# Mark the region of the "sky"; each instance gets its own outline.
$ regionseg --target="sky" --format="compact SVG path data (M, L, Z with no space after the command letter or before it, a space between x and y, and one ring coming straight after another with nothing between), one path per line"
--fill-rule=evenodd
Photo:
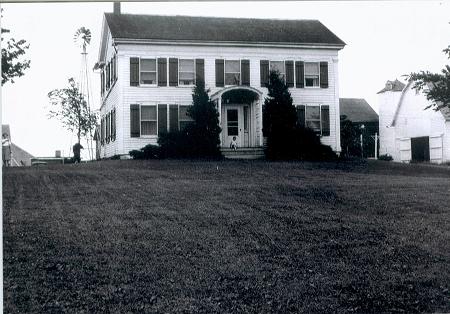
M147 14L295 19L318 19L348 45L339 52L339 85L340 97L351 98L365 98L378 113L377 92L382 89L387 80L402 79L402 75L421 70L440 71L448 61L442 50L450 45L450 1L429 1L343 1L235 2L188 2L142 3L122 2L122 13ZM14 84L6 83L1 90L2 123L11 125L11 141L35 156L54 156L56 150L61 150L64 156L69 156L77 137L64 129L58 120L48 118L49 104L47 94L53 89L67 87L69 77L79 78L81 63L81 51L73 41L74 33L83 26L91 30L92 40L87 52L94 108L98 110L100 97L99 74L91 71L98 56L103 12L112 12L113 6L112 2L97 3L18 3L0 4L4 10L1 26L11 30L10 36L16 39L24 39L31 45L25 56L31 60L31 68L27 70L25 76L18 78ZM86 149L83 158L87 157Z

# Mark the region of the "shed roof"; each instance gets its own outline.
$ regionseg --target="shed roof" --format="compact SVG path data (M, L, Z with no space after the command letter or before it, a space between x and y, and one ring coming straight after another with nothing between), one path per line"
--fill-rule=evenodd
M350 121L355 122L378 122L379 118L378 115L367 102L365 99L353 98L339 98L340 111L340 115L345 115Z
M105 17L113 38L127 39L156 40L199 41L214 42L277 43L332 45L342 47L346 44L318 20L291 20L236 18L210 17L176 16L145 15L105 13Z

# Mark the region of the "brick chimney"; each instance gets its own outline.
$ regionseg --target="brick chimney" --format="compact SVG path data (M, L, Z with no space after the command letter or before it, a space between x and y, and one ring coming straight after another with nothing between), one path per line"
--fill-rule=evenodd
M116 14L121 14L121 6L120 2L114 2L113 5L113 13Z

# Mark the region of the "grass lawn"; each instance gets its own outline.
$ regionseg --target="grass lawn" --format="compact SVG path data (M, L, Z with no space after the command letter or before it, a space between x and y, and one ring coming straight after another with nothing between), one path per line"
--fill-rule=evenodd
M3 185L4 253L4 305L6 313L48 313L225 312L229 313L246 312L263 313L274 312L450 312L450 167L423 165L404 165L377 161L354 163L272 163L261 161L107 161L78 165L4 169Z

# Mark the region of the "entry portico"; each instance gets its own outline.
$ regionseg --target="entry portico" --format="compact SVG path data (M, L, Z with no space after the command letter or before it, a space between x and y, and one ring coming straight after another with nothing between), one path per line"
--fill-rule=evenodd
M222 89L211 95L211 100L215 102L219 113L219 123L222 130L220 137L221 147L226 148L230 146L231 141L235 136L239 147L263 147L262 122L262 91L250 86L230 86Z

